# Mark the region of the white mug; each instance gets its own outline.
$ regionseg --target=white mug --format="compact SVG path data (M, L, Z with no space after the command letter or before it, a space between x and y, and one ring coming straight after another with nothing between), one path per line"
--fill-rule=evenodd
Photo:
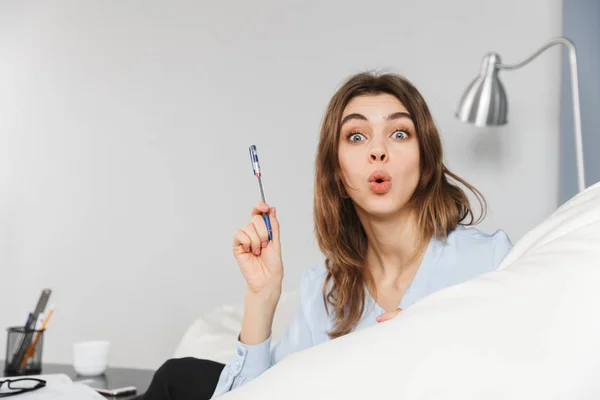
M102 375L106 370L108 366L108 357L110 345L110 342L106 341L83 341L74 344L73 349L73 366L78 375L85 376L95 376Z

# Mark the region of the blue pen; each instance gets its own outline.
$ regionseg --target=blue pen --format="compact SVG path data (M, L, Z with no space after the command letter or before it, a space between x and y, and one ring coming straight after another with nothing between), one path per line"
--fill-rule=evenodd
M263 186L262 183L260 167L256 147L254 144L249 147L250 156L254 174L258 179L260 192L261 194L262 202L266 203ZM263 213L263 218L267 227L268 233L268 238L270 242L272 239L272 232L271 228L270 219L268 213Z
M33 315L31 312L29 312L28 317L24 326L25 329L28 329L32 321Z
M24 335L24 334L18 336L18 338L14 345L13 350L13 354L16 354L23 341ZM24 332L30 329L30 325L33 319L33 315L30 311L29 313L26 322L24 326Z

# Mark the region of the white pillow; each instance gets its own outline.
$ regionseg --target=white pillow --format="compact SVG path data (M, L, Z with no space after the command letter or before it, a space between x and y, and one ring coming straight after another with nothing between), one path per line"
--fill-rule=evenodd
M289 356L255 380L223 396L226 400L245 399L402 399L600 399L600 184L596 184L564 205L543 223L518 242L497 271L435 293L421 300L392 320Z
M235 346L241 327L243 316L243 303L219 306L206 315L202 316L192 323L183 336L176 348L173 358L192 357L216 361L225 364L233 359L235 352ZM282 293L274 316L272 330L272 347L282 338L286 328L291 321L300 301L300 297L298 291L290 291Z

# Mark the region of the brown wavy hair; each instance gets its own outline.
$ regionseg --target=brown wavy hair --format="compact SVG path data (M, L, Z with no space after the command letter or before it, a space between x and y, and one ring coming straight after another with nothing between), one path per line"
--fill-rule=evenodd
M314 217L316 236L320 248L326 259L327 274L323 288L323 298L327 311L333 313L335 321L329 336L333 338L345 335L358 323L364 311L367 287L371 287L370 274L366 264L368 240L351 199L347 196L341 176L338 151L342 115L351 98L362 95L389 94L395 96L406 108L413 120L420 150L420 178L415 190L407 205L416 211L418 228L422 235L418 240L417 256L423 251L432 235L443 239L459 225L474 225L485 217L487 206L485 199L478 190L453 173L444 165L441 140L426 102L416 88L404 77L389 73L381 74L362 72L349 78L337 91L329 102L322 123L316 159L315 178ZM482 212L476 220L466 193L455 183L460 183L476 196Z

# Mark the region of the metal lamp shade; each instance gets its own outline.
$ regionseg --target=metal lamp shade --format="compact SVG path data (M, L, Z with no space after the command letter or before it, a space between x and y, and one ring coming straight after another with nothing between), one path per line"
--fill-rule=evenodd
M489 53L484 58L479 76L473 80L463 95L458 106L456 113L456 117L462 121L473 124L479 127L498 125L503 125L507 123L507 100L505 90L499 78L497 65L500 61L498 55L494 53Z

